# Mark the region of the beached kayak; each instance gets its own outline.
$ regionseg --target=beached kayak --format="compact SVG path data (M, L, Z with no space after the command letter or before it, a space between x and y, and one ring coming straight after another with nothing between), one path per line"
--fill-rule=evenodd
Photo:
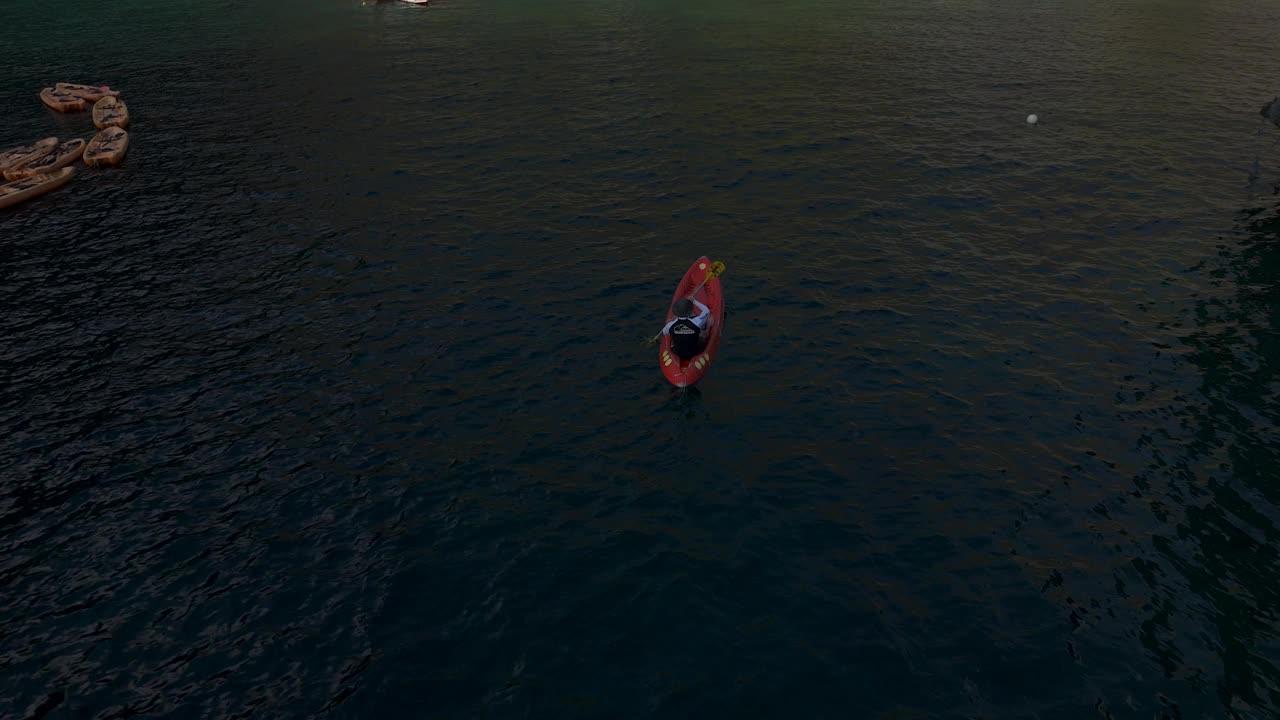
M693 298L707 306L712 317L703 346L698 354L683 360L673 352L669 335L662 335L659 360L663 373L667 380L677 387L687 387L697 383L708 370L720 345L724 316L724 302L720 279L714 276L699 289ZM672 308L677 300L685 297L707 278L712 262L705 256L695 261L678 284L667 313L667 323L675 318Z

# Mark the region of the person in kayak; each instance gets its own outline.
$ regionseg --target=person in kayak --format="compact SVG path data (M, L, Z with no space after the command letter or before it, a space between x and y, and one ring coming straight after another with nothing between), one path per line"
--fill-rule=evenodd
M703 346L703 339L711 319L709 308L702 303L690 298L682 298L674 303L672 310L675 317L663 328L662 334L672 336L671 350L684 361L699 353ZM699 314L694 315L695 305Z

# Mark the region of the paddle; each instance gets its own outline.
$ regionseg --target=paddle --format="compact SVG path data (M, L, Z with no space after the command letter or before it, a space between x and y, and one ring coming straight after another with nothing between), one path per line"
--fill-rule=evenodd
M691 299L697 294L708 281L722 274L726 268L725 263L718 261L714 261L711 265L704 280L689 293L687 297ZM662 335L661 331L647 342L652 344L658 341Z

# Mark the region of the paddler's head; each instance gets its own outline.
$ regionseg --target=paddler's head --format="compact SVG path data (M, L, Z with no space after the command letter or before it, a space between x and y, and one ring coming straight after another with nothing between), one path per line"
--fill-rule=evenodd
M688 298L681 298L674 303L673 308L673 312L676 317L687 318L692 317L694 310L694 305Z

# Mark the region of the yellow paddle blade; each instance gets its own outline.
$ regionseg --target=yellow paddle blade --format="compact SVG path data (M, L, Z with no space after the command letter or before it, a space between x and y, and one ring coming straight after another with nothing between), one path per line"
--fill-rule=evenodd
M707 275L707 280L717 277L725 271L726 266L723 262L715 261L711 265Z

